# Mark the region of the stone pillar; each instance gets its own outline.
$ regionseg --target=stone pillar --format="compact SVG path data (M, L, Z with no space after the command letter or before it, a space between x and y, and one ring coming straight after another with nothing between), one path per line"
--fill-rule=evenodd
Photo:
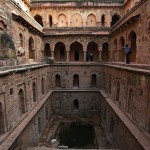
M51 57L54 57L54 51L55 50L51 51Z
M69 62L69 51L67 51L67 60L66 60L68 64Z
M86 64L86 55L87 51L84 51L84 61Z
M51 57L54 57L54 53L55 43L52 43L50 44L51 48L50 46L51 50Z
M99 57L99 62L102 62L101 56L102 54L102 45L98 45Z

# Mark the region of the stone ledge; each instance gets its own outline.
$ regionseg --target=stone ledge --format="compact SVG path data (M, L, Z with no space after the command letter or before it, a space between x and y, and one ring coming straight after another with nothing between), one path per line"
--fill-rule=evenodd
M130 118L124 113L126 112L122 112L124 111L118 107L120 106L116 105L116 103L102 90L100 90L100 92L105 99L108 104L113 110L115 113L120 119L132 134L142 147L146 150L150 150L150 138L146 136L142 130L130 120Z
M41 108L43 105L47 100L53 91L48 91L50 92L47 92L43 98L39 101L38 102L30 111L25 114L26 116L18 125L17 127L12 130L10 134L8 134L8 135L2 143L0 147L0 150L8 150L11 146L13 143L21 133L28 124L37 113Z

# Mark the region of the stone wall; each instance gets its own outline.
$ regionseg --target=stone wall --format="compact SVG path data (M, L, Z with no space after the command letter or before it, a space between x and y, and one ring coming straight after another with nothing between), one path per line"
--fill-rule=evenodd
M101 66L97 65L81 65L83 64L77 65L62 65L56 64L51 66L50 67L50 73L51 71L50 78L50 85L52 89L86 89L98 89L100 86L99 80L100 81L99 75L101 72ZM79 79L79 84L78 86L74 86L73 83L74 75L78 75ZM96 79L95 84L92 88L92 75L96 75ZM57 82L56 77L58 74L60 78L60 82L59 86L56 86Z
M50 87L49 88L48 74L49 72L47 67L37 66L24 66L24 68L16 69L8 70L10 71L1 74L0 83L0 88L1 86L0 93L0 102L2 105L2 113L4 117L3 122L5 123L1 126L5 125L5 132L8 131L14 127L19 121L23 119L27 112L31 110L36 103L41 99ZM42 87L42 78L44 79L44 83ZM42 88L43 88L44 88L44 93L42 93ZM33 90L34 92L36 94L33 94ZM35 85L35 88L32 86ZM31 69L34 68L34 70Z
M148 64L150 63L149 60L150 55L149 54L149 21L150 23L149 16L149 5L150 5L149 1L141 1L138 3L126 14L125 15L114 28L112 32L111 40L111 44L110 44L112 48L111 51L111 56L110 61L114 61L125 62L125 55L124 48L121 47L124 47L127 43L131 49L132 52L130 56L131 62L140 64L140 63L144 64ZM139 19L138 16L136 21L136 18L134 21L133 17L137 16L139 14ZM128 26L125 26L122 24L126 22L128 22L126 25Z
M103 71L101 75L101 83L102 87L112 98L116 103L116 104L120 106L127 115L143 130L144 130L149 133L150 121L149 123L150 118L149 113L150 115L149 100L150 100L149 93L149 77L145 74L144 70L141 70L137 68L132 68L120 66L116 67L107 65L109 66L104 66Z
M112 18L113 15L115 14L122 15L120 12L120 8L116 6L114 6L115 9L112 8L108 6L109 7L104 7L102 8L101 6L95 7L94 6L88 7L85 6L84 9L77 5L71 6L73 7L68 7L66 2L64 6L55 5L55 7L52 7L48 5L53 4L53 2L49 3L41 3L40 12L38 10L38 5L34 4L32 6L32 10L31 12L33 17L37 15L40 16L41 19L40 19L42 23L44 28L59 27L103 27L101 26L109 27L111 26ZM101 18L104 13L105 17L104 25L102 25L102 21ZM53 23L50 23L50 16L51 18L51 22Z
M104 131L109 142L108 145L110 144L112 146L117 149L125 150L129 149L133 149L144 150L144 149L133 135L130 130L130 128L127 128L126 123L127 122L122 122L122 120L124 116L118 111L119 114L117 114L116 112L117 108L115 107L110 106L109 104L111 104L111 98L109 98L104 94L100 94L101 105L100 109L101 109L100 117L101 115L101 125ZM128 123L130 123L130 120L128 120ZM119 117L121 116L121 120ZM117 115L121 115L119 116ZM136 134L138 134L137 132Z
M67 117L75 118L76 117L87 117L98 113L100 109L100 105L99 92L93 91L82 91L78 90L72 91L66 91L60 90L58 91L54 91L51 98L53 110L54 114L60 115L64 117L64 116Z
M52 113L51 102L50 98L48 98L42 107L38 112L32 119L13 143L9 149L12 150L17 149L15 148L21 149L25 149L30 146L37 146L40 139L42 135L45 130L45 129L48 124L48 123L52 116Z

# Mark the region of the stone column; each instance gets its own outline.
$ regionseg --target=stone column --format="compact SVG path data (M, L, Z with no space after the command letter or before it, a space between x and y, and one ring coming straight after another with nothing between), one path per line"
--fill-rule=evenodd
M84 63L86 63L86 59L87 49L87 44L86 40L83 44L82 42L83 47L84 57Z
M55 44L53 43L50 44L51 48L50 46L51 50L51 57L54 57L54 50Z
M67 51L67 60L66 60L68 64L69 62L69 51Z
M98 45L99 57L99 62L102 62L101 56L102 54L102 45Z
M54 51L55 50L51 51L51 57L54 57Z
M84 61L86 64L86 55L87 51L84 51Z

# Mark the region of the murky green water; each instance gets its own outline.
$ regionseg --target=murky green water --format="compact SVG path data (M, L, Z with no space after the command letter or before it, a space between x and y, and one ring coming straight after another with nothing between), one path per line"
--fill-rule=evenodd
M59 132L59 135L60 145L64 145L69 147L70 148L96 148L95 139L94 129L93 126L86 125L82 125L78 123L71 123L69 126L61 125Z

